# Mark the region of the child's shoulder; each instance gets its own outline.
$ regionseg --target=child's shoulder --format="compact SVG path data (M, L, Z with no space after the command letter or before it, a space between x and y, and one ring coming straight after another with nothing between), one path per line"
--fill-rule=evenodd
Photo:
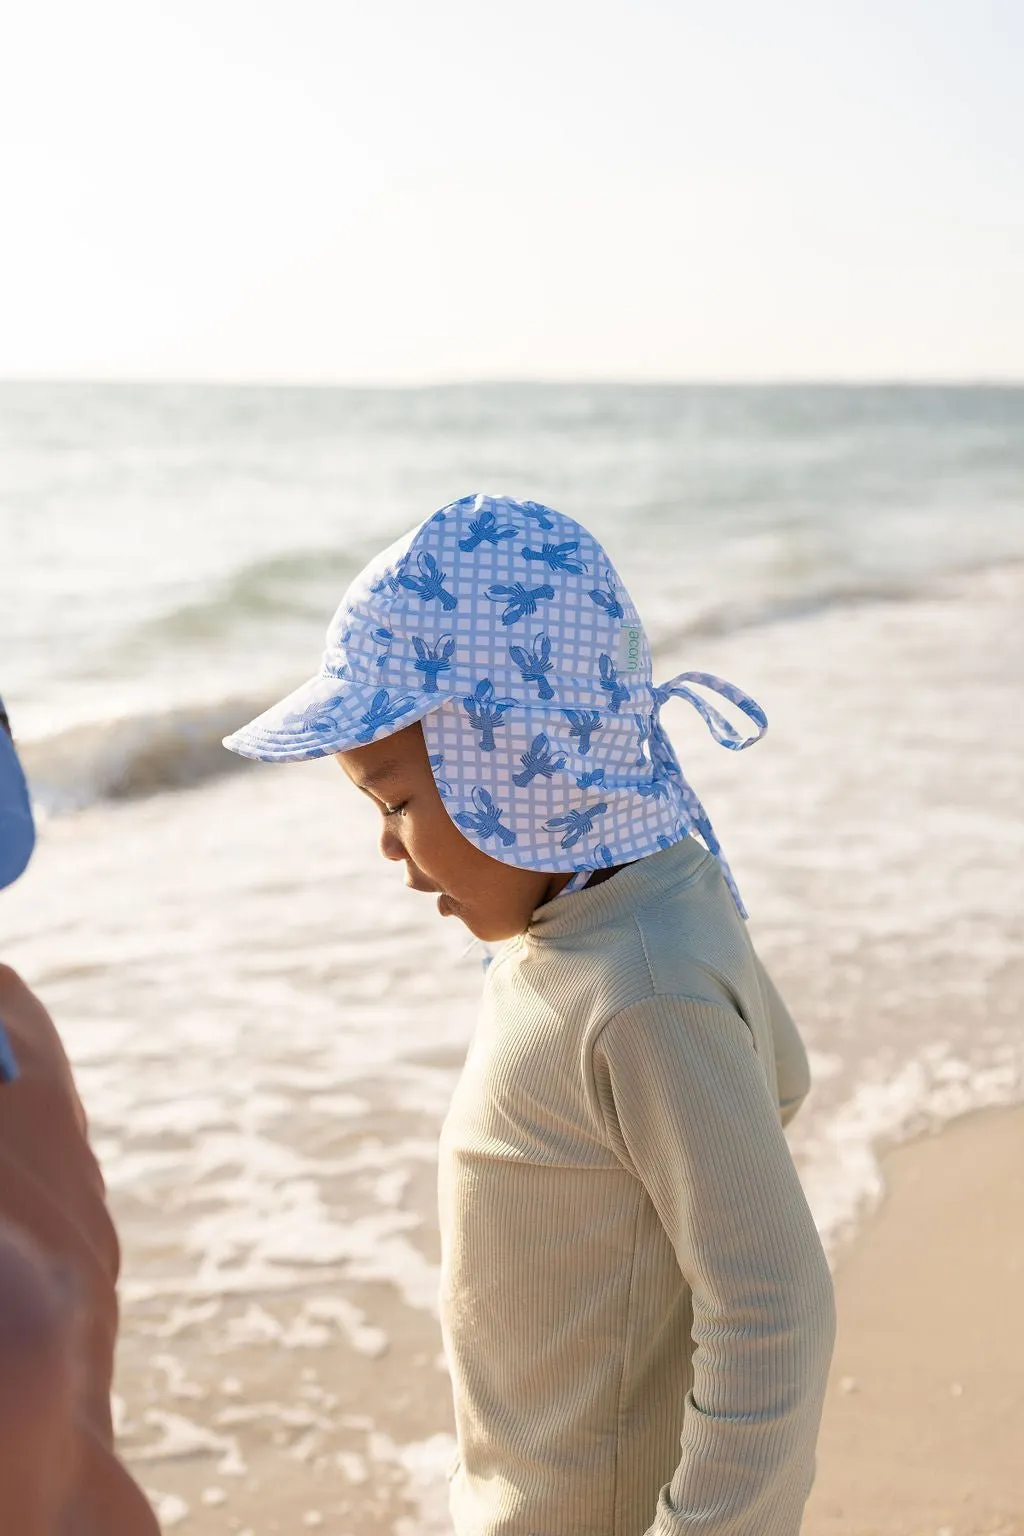
M577 927L532 947L532 979L573 1001L573 1011L591 1027L653 997L674 996L743 1012L761 1000L756 961L746 930L722 876L718 860L688 839L689 847L630 866L598 889L608 895L595 911L593 923L581 931Z

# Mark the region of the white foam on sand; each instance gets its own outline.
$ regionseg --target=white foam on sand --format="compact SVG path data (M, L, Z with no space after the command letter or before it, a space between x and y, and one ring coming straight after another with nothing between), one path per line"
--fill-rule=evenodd
M451 1463L458 1449L454 1438L446 1434L438 1434L421 1441L403 1445L396 1444L388 1435L378 1432L370 1436L370 1452L373 1462L397 1465L404 1473L404 1496L415 1508L415 1517L401 1516L393 1523L394 1536L446 1536L450 1529L447 1487L443 1472Z
M126 1238L126 1330L143 1311L166 1397L187 1405L193 1375L175 1374L167 1360L193 1340L308 1359L339 1344L386 1369L396 1307L430 1331L429 1358L436 1354L436 1216L431 1189L436 1137L473 1023L481 973L458 924L439 922L431 902L401 889L401 872L375 857L373 813L347 793L334 764L315 764L212 783L198 792L101 808L47 824L37 860L3 911L5 956L41 991L65 1035ZM1024 847L1018 788L1024 748L1018 698L1024 578L1010 569L952 581L921 602L855 608L708 642L659 663L659 676L698 662L763 695L772 729L753 753L721 753L675 705L665 719L715 821L753 915L751 932L802 1025L815 1069L815 1088L790 1137L820 1229L833 1250L880 1198L879 1150L964 1111L1024 1095L1018 1010ZM150 1420L142 1455L171 1464L191 1446L235 1465L243 1452L226 1431L173 1414ZM423 1436L404 1451L372 1403L378 1453L393 1458L425 1511L417 1536L429 1531L444 1436Z
M805 1133L794 1127L793 1141L807 1197L827 1250L833 1255L877 1206L885 1192L879 1157L892 1145L940 1128L958 1116L976 1109L1020 1101L1024 1094L1024 1040L1017 1047L1006 1045L1000 1059L981 1068L953 1054L942 1042L934 1044L890 1076L880 1069L877 1076L869 1076L827 1120Z

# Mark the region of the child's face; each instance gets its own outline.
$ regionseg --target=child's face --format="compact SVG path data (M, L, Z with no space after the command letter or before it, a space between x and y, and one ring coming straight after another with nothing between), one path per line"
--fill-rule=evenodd
M421 727L418 723L381 741L335 755L350 780L376 804L382 819L380 850L384 857L406 864L406 885L412 889L438 894L438 910L444 915L457 915L478 938L497 942L523 932L536 908L554 896L568 881L569 875L526 871L496 861L469 842L452 822L442 802L433 777Z

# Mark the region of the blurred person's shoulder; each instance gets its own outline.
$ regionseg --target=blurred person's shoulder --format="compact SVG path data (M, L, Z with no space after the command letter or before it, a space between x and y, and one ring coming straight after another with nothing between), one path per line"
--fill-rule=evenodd
M56 1027L45 1007L16 971L6 964L0 964L0 1019L17 1064L19 1081L32 1083L49 1082L62 1091L74 1104L84 1131L85 1121L68 1058Z
M42 1002L12 968L0 964L0 1017L17 1069L17 1079L0 1089L0 1217L16 1222L60 1262L66 1262L82 1272L87 1291L111 1290L119 1269L119 1245L106 1203L106 1192L100 1168L89 1143L86 1117L66 1052L57 1029Z
M121 1252L100 1168L89 1142L87 1121L61 1037L45 1006L14 970L0 964L0 1017L17 1069L17 1078L0 1088L0 1224L8 1223L28 1237L53 1271L68 1278L77 1318L78 1378L76 1468L69 1509L74 1511L72 1529L121 1536L158 1536L157 1521L146 1498L115 1452L110 1400L118 1325L117 1283Z

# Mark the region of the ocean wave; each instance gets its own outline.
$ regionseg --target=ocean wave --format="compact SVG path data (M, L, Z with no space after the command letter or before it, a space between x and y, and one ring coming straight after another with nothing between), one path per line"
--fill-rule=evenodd
M36 806L46 814L61 815L98 803L140 798L188 788L252 765L222 747L222 737L270 705L276 695L270 693L254 697L232 697L205 704L185 705L159 713L141 714L82 724L50 736L18 744Z
M345 550L309 548L255 561L239 569L208 594L144 621L130 636L131 645L170 641L208 641L220 638L241 624L254 619L308 618L312 614L324 617L364 562Z
M811 594L791 595L746 603L731 602L708 608L677 625L660 627L652 638L655 651L668 650L689 639L723 636L750 629L813 618L838 608L906 602L923 595L923 591L886 585L877 588L853 587Z
M778 624L809 620L840 609L906 604L928 599L978 577L1011 568L1024 570L1024 560L1011 557L994 562L988 559L969 562L950 569L923 574L918 582L897 582L891 579L837 583L812 592L781 594L776 597L746 602L730 602L705 609L678 624L659 626L652 635L652 647L655 653L671 651L692 638L715 637Z
M98 803L145 797L190 788L251 765L222 747L222 737L262 711L294 685L294 680L278 688L268 687L264 692L172 707L166 710L93 721L18 743L37 806L46 814L65 814ZM745 605L727 605L692 616L681 624L656 626L651 633L655 655L671 653L694 637L722 635L767 625L803 621L842 607L899 604L955 592L973 579L1012 568L1024 571L1024 562L1009 560L924 580L919 586L854 584L815 595ZM288 561L274 562L283 570Z

